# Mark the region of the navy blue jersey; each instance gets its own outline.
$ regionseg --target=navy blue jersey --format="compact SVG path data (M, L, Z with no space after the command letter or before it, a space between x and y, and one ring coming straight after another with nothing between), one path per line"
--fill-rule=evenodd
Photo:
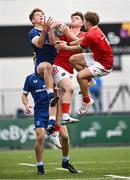
M44 80L39 77L39 76L34 73L32 74L27 76L24 84L23 92L26 94L31 93L32 96L34 100L35 108L34 106L35 113L41 111L45 111L49 113L48 110L49 106L48 93L47 93L45 84Z
M32 46L34 51L36 54L36 67L39 63L44 62L48 62L52 64L53 64L55 56L56 56L57 52L56 48L52 45L49 44L49 40L48 35L47 33L45 40L45 45L44 43L43 47L39 48L35 46L32 42L32 39L35 37L40 36L41 30L40 30L35 27L31 29L29 33L29 40Z

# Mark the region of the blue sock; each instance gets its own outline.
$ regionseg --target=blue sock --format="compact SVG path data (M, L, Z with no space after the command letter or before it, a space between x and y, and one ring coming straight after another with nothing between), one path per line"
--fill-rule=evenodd
M55 97L54 92L50 92L52 93L48 93L48 99L50 100Z
M50 126L54 126L56 123L56 121L52 119L51 118L48 122L48 128Z

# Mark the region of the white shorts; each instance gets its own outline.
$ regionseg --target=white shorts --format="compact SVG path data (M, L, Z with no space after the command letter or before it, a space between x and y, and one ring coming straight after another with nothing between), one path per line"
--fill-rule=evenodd
M99 77L104 76L108 74L112 71L112 69L108 70L98 62L94 60L94 59L91 53L83 53L84 59L85 57L85 61L86 63L88 68L93 75L95 77Z
M55 86L56 84L56 87L59 82L60 81L65 78L68 78L72 80L73 78L73 74L71 74L65 70L61 67L59 66L53 65L53 75Z

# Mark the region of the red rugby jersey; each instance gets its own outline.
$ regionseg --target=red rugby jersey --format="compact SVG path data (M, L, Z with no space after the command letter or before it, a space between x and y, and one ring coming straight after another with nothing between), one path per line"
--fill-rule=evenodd
M55 59L54 60L54 64L61 67L67 71L68 72L72 74L73 74L73 69L74 69L72 65L70 64L69 59L71 55L72 57L72 55L77 53L75 52L73 52L65 50L59 50L57 54ZM72 40L69 36L65 35L61 37L60 36L60 40L63 40L67 42L71 42ZM81 32L76 36L79 37L84 37L85 33L86 32Z
M84 38L83 39L80 44L81 47L85 48L89 48L92 53L93 53L93 57L95 60L96 61L103 65L106 69L111 69L113 66L113 59L114 59L113 57L112 48L111 48L109 43L106 37L99 27L97 26L92 27L87 33L86 33Z

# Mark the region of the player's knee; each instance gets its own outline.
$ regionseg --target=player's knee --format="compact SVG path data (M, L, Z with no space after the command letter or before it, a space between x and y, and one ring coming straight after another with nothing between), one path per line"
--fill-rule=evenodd
M69 139L68 135L65 135L61 137L62 143L69 143Z
M76 60L75 55L73 55L69 58L69 62L74 65Z
M43 144L44 140L44 136L42 135L38 135L37 138L37 143L39 144Z
M45 72L49 72L52 73L52 65L49 63L40 63L38 67L38 73L40 73L40 74L44 72L45 74Z
M80 81L82 78L81 73L80 75L80 71L77 75L77 81Z
M48 63L45 65L45 69L49 71L52 71L52 65Z

